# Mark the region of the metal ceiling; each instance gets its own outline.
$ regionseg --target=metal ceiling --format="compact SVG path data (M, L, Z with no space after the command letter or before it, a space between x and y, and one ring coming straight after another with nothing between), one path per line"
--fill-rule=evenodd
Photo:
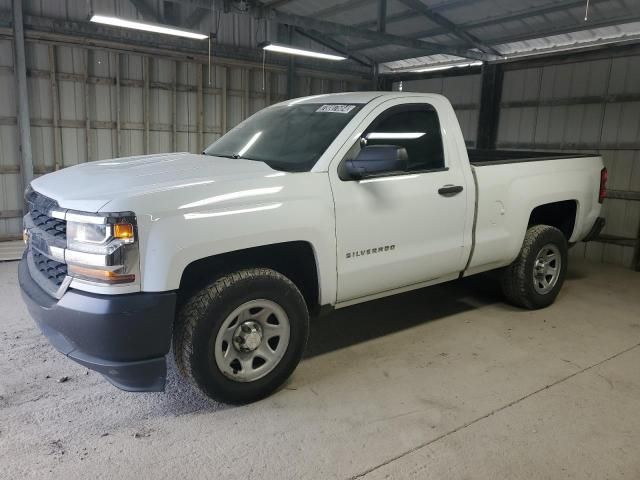
M585 22L586 0L386 0L385 33L442 45L442 51L453 48L467 48L473 52L489 54L485 58L491 61L491 56L510 57L552 52L605 44L640 40L640 0L590 0L587 18ZM378 5L382 0L348 0L321 2L314 0L275 0L267 5L285 12L375 31L379 28ZM390 43L385 39L367 40L351 35L337 35L333 38L348 50L365 56L382 65L381 72L390 72L417 69L461 59L450 55L432 54L426 55L418 50Z
M128 0L139 16L147 20L181 25L208 33L214 20L219 23L222 11L224 19L237 24L240 17L249 16L257 39L260 25L261 37L274 40L278 25L291 26L287 40L297 45L335 50L349 55L359 64L378 65L381 73L409 71L448 62L468 60L501 61L509 58L581 48L640 41L640 0L324 0ZM106 0L88 0L96 11L113 3ZM46 4L47 0L32 0Z

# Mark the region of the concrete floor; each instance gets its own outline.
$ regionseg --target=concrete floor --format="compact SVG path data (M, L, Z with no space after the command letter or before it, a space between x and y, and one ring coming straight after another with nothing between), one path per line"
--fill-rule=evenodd
M482 277L421 290L343 310L313 323L309 353L284 389L262 402L242 407L228 407L201 398L172 372L167 394L134 394L118 391L94 372L89 372L56 353L38 332L18 297L15 262L0 264L0 478L168 478L345 479L356 478L483 479L640 478L640 274L617 268L574 263L557 304L537 313L515 309L502 303L492 280Z

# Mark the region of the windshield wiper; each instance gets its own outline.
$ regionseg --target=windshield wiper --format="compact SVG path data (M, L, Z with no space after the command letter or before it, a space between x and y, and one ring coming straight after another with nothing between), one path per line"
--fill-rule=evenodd
M220 157L232 159L240 159L241 157L237 154L222 154L212 153L208 153L207 155Z

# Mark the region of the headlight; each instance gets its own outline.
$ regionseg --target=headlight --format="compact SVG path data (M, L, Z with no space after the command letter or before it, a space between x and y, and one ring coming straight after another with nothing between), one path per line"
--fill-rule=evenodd
M83 246L86 244L102 244L110 237L110 226L104 224L102 225L88 224L76 222L67 222L67 237L71 244L75 244L76 243Z
M135 282L138 272L139 258L138 253L136 220L133 213L100 215L95 215L72 212L67 212L66 216L67 224L67 248L65 252L65 260L68 265L68 272L75 278L106 284L127 283Z

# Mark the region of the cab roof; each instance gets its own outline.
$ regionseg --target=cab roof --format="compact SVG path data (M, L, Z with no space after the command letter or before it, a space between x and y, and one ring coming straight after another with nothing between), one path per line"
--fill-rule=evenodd
M386 98L414 96L424 96L424 93L399 92L375 91L360 91L358 92L350 92L323 94L297 98L289 100L281 103L310 104L339 103L360 104L364 104L368 103L376 98L383 96Z

